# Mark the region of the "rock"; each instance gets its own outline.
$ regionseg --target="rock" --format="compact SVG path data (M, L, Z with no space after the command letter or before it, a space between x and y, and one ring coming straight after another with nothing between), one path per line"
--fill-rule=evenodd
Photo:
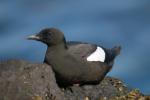
M139 91L130 89L123 84L123 82L115 78L109 77L105 77L103 81L100 84L96 85L88 85L80 86L76 85L69 87L65 89L62 88L60 89L57 84L55 78L55 76L50 66L46 64L35 64L24 61L18 60L10 60L12 61L1 62L0 65L0 100L105 100L131 100L131 98L142 98L141 100L145 100L143 98L150 98L147 96L145 96L141 93Z
M83 99L87 97L90 100L99 100L101 98L109 98L119 95L124 95L126 94L131 90L129 89L125 86L123 84L121 81L115 78L110 77L106 77L100 84L96 85L86 85L81 87L77 86L72 86L71 88L72 92L68 90L64 91L66 95L69 98L73 98L69 100L85 100ZM71 95L73 96L70 96Z
M57 100L63 100L62 97L62 93L60 89L58 87L55 79L54 74L51 69L51 67L45 64L34 64L28 63L24 61L6 61L8 62L4 62L0 63L0 100L47 100L56 98L54 99Z

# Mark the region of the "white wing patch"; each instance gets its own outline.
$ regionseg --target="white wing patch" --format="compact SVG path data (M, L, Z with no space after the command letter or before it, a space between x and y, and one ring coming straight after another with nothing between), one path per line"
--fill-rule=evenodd
M97 48L91 55L87 57L87 61L99 61L104 62L105 60L105 52L101 47L97 47Z

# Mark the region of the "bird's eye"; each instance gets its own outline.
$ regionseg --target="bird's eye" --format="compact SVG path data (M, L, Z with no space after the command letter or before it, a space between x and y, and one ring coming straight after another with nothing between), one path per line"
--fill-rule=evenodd
M49 32L45 34L47 35L45 36L50 37L52 33L50 32Z

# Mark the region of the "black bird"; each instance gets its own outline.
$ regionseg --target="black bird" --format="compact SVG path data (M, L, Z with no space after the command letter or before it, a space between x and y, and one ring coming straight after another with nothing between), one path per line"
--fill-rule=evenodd
M48 46L45 57L44 63L46 63L52 66L53 71L55 72L56 80L59 86L67 86L75 84L83 85L86 84L98 84L105 76L110 70L112 68L114 61L115 57L120 53L121 48L120 46L112 48L113 49L107 49L103 47L93 44L77 42L66 42L63 32L55 28L46 28L48 29L44 29L37 34L35 35L29 36L28 39L40 41L47 45Z

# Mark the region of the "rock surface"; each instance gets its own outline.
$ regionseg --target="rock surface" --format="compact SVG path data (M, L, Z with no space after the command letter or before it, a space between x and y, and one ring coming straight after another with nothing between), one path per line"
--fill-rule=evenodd
M42 98L42 100L47 100L53 98L54 98L57 100L62 100L62 98L60 98L62 94L56 83L55 78L50 66L49 66L45 64L31 64L24 61L8 61L6 62L2 62L0 65L0 100L34 100L34 98Z
M44 64L35 64L24 61L18 60L10 60L12 61L8 61L2 62L0 64L0 100L105 100L109 99L112 100L129 100L126 98L136 97L140 98L144 97L141 93L135 90L132 90L128 88L119 80L115 78L110 77L106 77L100 84L96 85L85 85L81 87L76 85L73 86L66 89L59 88L56 82L54 73L53 72L50 65ZM133 96L131 95L134 94ZM143 100L145 99L140 99Z

